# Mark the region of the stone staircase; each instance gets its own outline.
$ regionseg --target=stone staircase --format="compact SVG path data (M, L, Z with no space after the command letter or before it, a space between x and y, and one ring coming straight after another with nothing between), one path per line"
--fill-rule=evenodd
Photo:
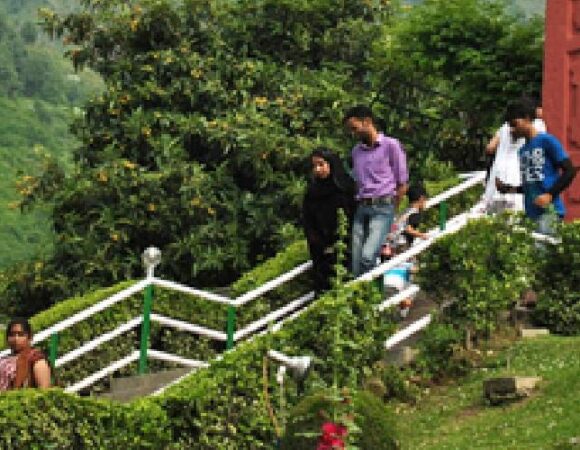
M110 382L110 391L99 395L100 398L106 398L122 402L129 402L136 398L147 396L152 394L172 382L186 375L193 370L190 368L177 368L148 374L119 378L112 378Z

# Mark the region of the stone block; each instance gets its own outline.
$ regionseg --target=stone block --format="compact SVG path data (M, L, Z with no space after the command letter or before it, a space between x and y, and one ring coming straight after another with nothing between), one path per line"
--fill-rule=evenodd
M541 377L524 377L514 376L512 377L504 377L492 378L485 381L483 385L484 397L492 403L500 403L505 401L514 400L529 396L532 391L536 388L537 384L541 381Z
M408 365L414 362L419 352L419 350L413 348L408 346L398 346L388 352L385 358L387 362L396 366L399 367Z
M549 330L544 328L524 328L520 329L520 336L523 338L533 338L541 336L545 336L550 334Z

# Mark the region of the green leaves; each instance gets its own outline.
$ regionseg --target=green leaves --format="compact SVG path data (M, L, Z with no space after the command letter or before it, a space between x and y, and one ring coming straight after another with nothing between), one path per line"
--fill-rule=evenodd
M559 234L563 242L556 246L547 246L538 250L538 254L541 258L541 269L535 282L536 289L539 294L539 301L534 314L535 321L548 327L553 332L570 335L580 335L580 293L578 287L580 283L580 274L578 269L580 262L580 227L577 223L563 224Z
M439 241L425 254L421 257L421 270L419 274L421 287L441 301L455 300L450 310L454 323L463 323L482 334L494 328L499 312L505 310L518 299L524 289L528 288L538 269L533 242L523 227L518 216L505 215L495 218L485 218L474 221L455 234L447 236Z

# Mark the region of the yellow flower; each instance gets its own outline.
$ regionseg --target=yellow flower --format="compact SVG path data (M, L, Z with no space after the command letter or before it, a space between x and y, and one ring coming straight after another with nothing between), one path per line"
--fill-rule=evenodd
M108 181L108 177L106 173L104 171L100 171L97 173L97 177L99 181L105 183Z
M214 214L215 216L216 212L213 208L209 207L207 209L208 214L213 216Z
M147 206L147 210L151 212L154 212L156 209L156 205L152 203L149 203Z
M119 240L119 234L115 233L111 233L110 236L111 240L112 240L116 242Z
M263 106L268 103L268 99L265 97L256 97L254 100L257 105L259 106Z
M124 161L123 164L124 167L131 170L135 169L137 166L138 165L129 161Z
M201 200L200 199L196 197L197 198L193 198L190 202L191 205L194 206L199 206L201 204Z
M135 32L137 30L139 23L140 22L136 19L132 19L130 23L130 27L131 31Z
M197 68L193 69L192 69L190 73L193 78L198 79L203 75L203 71L201 69Z

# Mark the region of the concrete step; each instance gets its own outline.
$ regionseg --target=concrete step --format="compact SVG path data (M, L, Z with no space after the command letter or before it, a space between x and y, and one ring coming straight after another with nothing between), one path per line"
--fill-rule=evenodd
M179 368L142 375L112 379L109 392L99 395L102 398L107 398L122 402L127 402L139 397L143 397L151 394L175 380L191 372L194 369L188 368Z

